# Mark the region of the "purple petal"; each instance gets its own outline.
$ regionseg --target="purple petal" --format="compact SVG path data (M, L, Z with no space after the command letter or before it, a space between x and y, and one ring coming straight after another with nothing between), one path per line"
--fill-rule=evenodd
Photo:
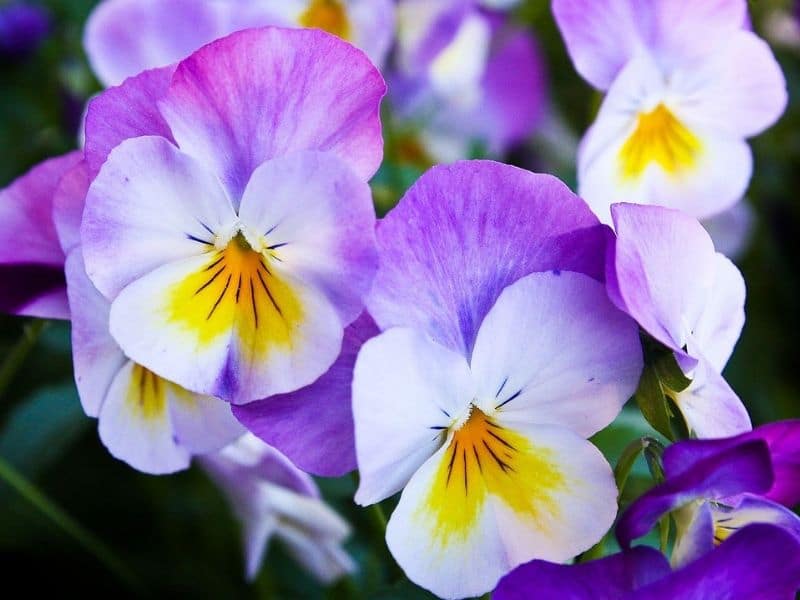
M585 563L574 565L560 565L537 560L521 566L501 580L492 597L496 600L527 600L534 597L540 600L567 600L583 598L598 600L617 600L638 589L671 574L669 564L662 554L650 547L641 546L628 551Z
M73 152L41 163L0 191L0 281L3 292L0 296L0 311L9 313L46 318L64 319L69 317L69 313L63 272L65 257L60 245L52 217L54 195L62 176L81 160L81 152Z
M125 81L122 85L107 90L89 103L85 126L85 154L91 179L95 177L111 151L123 141L130 138L145 136L160 136L173 141L169 127L159 111L157 103L165 95L175 67L165 67L142 73Z
M718 453L694 464L692 468L675 476L668 475L665 482L651 489L632 504L619 520L616 529L617 537L623 547L629 547L632 541L650 531L662 515L697 499L722 499L742 493L763 493L772 486L773 477L767 445L760 441L753 441Z
M25 4L16 3L0 7L0 54L12 56L19 56L33 51L48 33L51 25L48 13L41 7Z
M345 330L342 352L331 368L313 384L292 393L274 396L268 399L233 407L234 414L247 428L263 440L279 449L303 470L322 476L339 476L356 469L356 463L351 402L351 386L355 361L362 344L380 332L369 314L365 313Z
M254 169L268 159L299 150L330 151L347 163L362 179L368 180L377 169L383 156L379 104L386 88L380 74L361 51L341 40L318 30L296 30L265 28L239 32L205 46L178 66L166 97L159 106L182 150L192 155L218 174L236 205Z
M68 255L72 249L80 244L80 229L86 196L90 182L88 172L88 167L84 159L83 159L63 176L55 193L53 201L53 220L63 252Z
M410 327L425 332L439 343L468 356L471 352L479 326L503 289L524 275L547 270L570 270L584 273L601 281L606 231L584 203L556 178L489 161L463 161L450 166L435 167L422 176L401 201L379 225L377 233L380 267L366 306L382 330L396 325Z

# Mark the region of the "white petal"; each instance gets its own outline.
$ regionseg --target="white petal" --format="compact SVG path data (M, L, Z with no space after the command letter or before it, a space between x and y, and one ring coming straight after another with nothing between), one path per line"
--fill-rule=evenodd
M235 441L245 433L245 429L234 417L229 403L219 399L192 393L174 384L167 387L169 407L174 434L180 445L194 454L202 454L216 451Z

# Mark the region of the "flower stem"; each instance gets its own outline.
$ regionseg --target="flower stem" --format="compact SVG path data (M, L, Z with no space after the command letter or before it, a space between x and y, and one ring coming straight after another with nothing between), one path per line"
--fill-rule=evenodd
M141 592L143 588L139 580L127 567L104 543L87 530L56 504L5 460L0 456L0 478L4 481L20 495L66 533L83 546L85 550L96 557L111 572L133 589Z
M0 398L3 397L8 387L15 376L32 350L41 334L47 327L49 321L41 320L35 320L25 326L22 336L12 348L0 366Z

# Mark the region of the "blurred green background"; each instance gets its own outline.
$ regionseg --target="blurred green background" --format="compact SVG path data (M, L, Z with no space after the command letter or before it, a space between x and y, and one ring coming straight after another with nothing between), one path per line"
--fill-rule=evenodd
M141 594L192 597L293 598L337 597L349 592L345 585L322 591L275 544L255 585L245 585L238 527L219 492L197 469L169 477L146 476L113 459L98 441L95 422L83 416L71 378L68 324L51 322L36 342L29 356L5 390L0 389L0 455L105 545L137 578L138 584L127 583L10 487L0 482L0 568L7 591L18 585L28 593L70 590L108 591L123 596ZM755 231L748 249L738 261L748 285L747 325L725 375L749 407L755 423L800 416L800 361L797 338L800 333L800 107L800 48L785 44L773 44L789 83L790 107L778 125L754 141L755 173L748 196L756 215ZM89 70L81 46L82 25L95 2L91 0L48 0L39 2L52 13L52 32L35 53L20 59L0 58L0 188L41 160L74 148L80 111L86 98L100 89ZM517 11L518 18L536 31L549 67L552 105L577 136L588 126L599 99L572 69L545 0L528 0ZM357 533L348 546L362 567L354 584L364 593L377 598L428 597L406 585L393 585L398 573L377 550L371 514L352 505L353 480L319 481L327 498L352 522ZM418 165L397 164L400 149L387 147L387 163L376 179L376 199L385 211L421 170ZM567 160L553 158L551 142L537 136L509 156L508 161L553 172L574 185L574 169ZM31 323L22 318L0 317L0 365ZM776 11L790 11L789 2L752 1L755 28L764 36L773 27ZM612 459L636 433L636 426L620 424L604 435L601 444Z

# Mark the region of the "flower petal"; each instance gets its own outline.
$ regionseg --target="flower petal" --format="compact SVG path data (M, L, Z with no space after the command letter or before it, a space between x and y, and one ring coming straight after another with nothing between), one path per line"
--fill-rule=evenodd
M467 364L462 356L435 343L421 333L396 327L364 343L356 362L353 381L353 408L356 448L361 483L354 499L361 505L377 502L399 491L420 466L434 454L444 441L442 432L467 411L475 392Z
M191 158L160 137L143 137L124 141L113 152L89 188L82 227L83 250L89 276L104 295L112 299L127 285L138 278L171 261L201 255L215 245L214 235L230 228L237 219L232 207L217 179ZM125 261L120 261L118 256L126 256Z
M239 216L248 227L264 233L269 249L291 268L292 275L321 291L338 311L344 324L350 324L364 309L364 297L369 290L377 267L377 254L375 246L375 215L370 187L358 178L348 165L332 154L302 151L267 161L256 169L243 195Z
M505 422L513 424L547 424L563 426L587 438L611 423L636 389L643 365L637 324L608 301L603 285L585 275L571 272L529 274L506 288L484 320L477 337L471 365L473 375L478 385L477 405L485 411L498 410Z
M537 558L554 561L566 561L598 541L612 525L616 511L616 489L610 467L598 450L588 442L563 427L535 426L518 429L505 428L500 421L479 434L473 431L462 439L460 430L415 473L406 487L387 527L387 543L394 557L412 581L445 598L477 596L493 589L499 579L518 565Z
M379 103L385 92L385 85L379 73L362 53L348 44L318 30L292 30L266 28L239 32L205 46L178 66L166 97L159 106L181 148L217 173L236 205L254 169L266 160L298 150L308 149L332 152L346 162L365 181L374 174L382 159L382 146Z
M245 430L232 414L230 404L220 399L194 394L176 385L169 385L167 391L167 395L171 422L176 442L193 454L202 454L216 451L233 442L244 434Z
M397 326L408 326L425 332L436 341L466 356L470 354L481 322L505 287L528 273L556 269L579 271L602 280L603 253L606 241L604 231L582 201L557 179L489 161L465 161L431 169L416 182L397 206L380 222L377 233L380 267L367 302L368 309L382 329Z
M667 478L665 482L651 489L634 502L620 518L616 529L617 537L623 548L629 547L632 541L648 532L662 515L698 499L722 499L745 492L762 493L768 490L772 484L773 477L766 445L760 441L754 441L718 453L694 464L692 469Z
M74 248L80 244L80 230L86 196L90 182L88 175L88 167L84 159L67 171L62 177L54 194L53 203L53 220L63 252L68 255Z
M370 316L365 312L345 330L341 353L330 369L315 382L290 394L272 396L267 399L233 407L233 413L247 428L263 440L279 449L303 470L322 476L340 476L354 470L357 466L355 450L351 387L356 358L364 342L378 334L379 330Z

